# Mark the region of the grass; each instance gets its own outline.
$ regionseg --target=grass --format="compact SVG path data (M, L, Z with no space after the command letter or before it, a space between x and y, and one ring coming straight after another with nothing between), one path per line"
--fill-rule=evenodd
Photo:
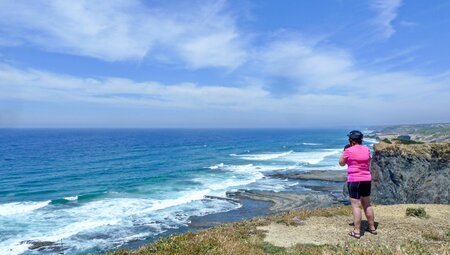
M351 215L351 207L347 206L340 206L342 207L337 207L321 209L309 210L292 211L270 217L269 218L271 221L279 223L283 223L287 225L297 225L293 218L300 218L302 221L312 216L319 217L345 216Z
M414 255L425 254L448 254L448 247L444 244L450 240L450 233L445 231L441 233L430 231L421 233L425 241L429 240L433 243L426 243L415 240L402 241L395 246L390 246L381 242L362 242L358 240L351 240L339 245L324 245L300 244L287 248L275 246L264 241L264 232L256 228L260 226L264 226L274 222L289 225L299 225L292 219L296 217L301 219L302 221L314 216L318 217L351 216L351 210L349 206L311 210L295 211L233 223L226 224L198 232L172 236L160 239L154 243L147 245L136 250L128 250L124 249L108 253L108 255L175 255L189 255L193 254L216 255L251 255L268 254L285 255L308 254L313 255L332 254L387 255L410 254ZM419 208L406 208L413 214L422 215L424 211Z
M428 218L427 214L424 208L422 207L418 208L407 208L406 211L406 216L409 216L421 218Z
M428 230L423 232L422 231L422 236L425 240L434 241L450 241L450 238L447 232L447 235L443 234L433 230Z

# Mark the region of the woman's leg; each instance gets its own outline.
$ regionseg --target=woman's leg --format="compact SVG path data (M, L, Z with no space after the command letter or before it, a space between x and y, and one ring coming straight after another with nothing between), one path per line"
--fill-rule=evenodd
M370 196L365 196L367 197L361 197L361 204L364 210L364 212L369 224L370 230L375 230L374 215L374 211L370 203Z
M361 221L360 200L358 199L351 198L352 211L353 215L354 225L354 232L359 234L360 232Z

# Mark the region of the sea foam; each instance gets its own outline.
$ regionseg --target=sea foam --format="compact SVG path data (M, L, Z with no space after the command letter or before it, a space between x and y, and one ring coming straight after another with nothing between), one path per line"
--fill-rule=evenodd
M64 197L65 200L70 201L74 201L78 200L78 196L67 196L69 197Z
M203 215L215 212L227 211L241 206L227 201L204 201L204 196L210 193L211 189L200 189L198 190L186 190L182 192L171 194L175 198L162 199L117 197L119 198L106 198L89 202L75 206L65 206L57 205L51 210L26 214L22 212L31 212L48 204L50 202L32 203L11 203L1 206L3 213L14 205L16 215L9 214L17 222L32 225L33 229L29 228L17 236L8 238L0 242L0 254L20 254L26 251L29 244L23 243L24 240L59 242L63 238L67 253L75 253L81 249L89 249L93 247L108 249L115 248L131 240L123 237L131 236L135 239L143 239L151 235L161 233L171 228L176 228L187 224L191 215ZM145 232L138 231L141 227Z
M37 202L25 201L27 202L15 202L3 204L0 204L0 216L13 216L11 215L30 213L35 210L42 208L48 205L51 201L47 201Z
M293 153L292 149L291 151L279 153L271 153L253 154L241 154L243 155L230 154L230 155L238 157L245 160L252 160L257 161L270 160L282 157L284 157L292 153Z
M312 143L304 142L301 144L311 146L316 146L321 145L323 144L317 143Z
M277 161L289 161L298 163L317 164L325 159L326 157L334 155L342 152L342 149L324 149L320 150L301 152L297 152L291 151L280 153L269 153L253 154L249 154L235 155L243 160L260 161L272 160Z
M301 163L305 163L313 165L313 164L317 164L324 160L326 157L331 156L338 154L343 151L341 150L343 149L323 149L325 150L316 151L298 152L292 153L283 158L283 160Z

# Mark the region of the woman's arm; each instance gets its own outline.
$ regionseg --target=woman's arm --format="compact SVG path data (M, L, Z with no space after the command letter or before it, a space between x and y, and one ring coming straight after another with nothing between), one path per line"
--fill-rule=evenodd
M341 166L345 166L347 162L345 158L344 159L344 155L342 155L339 160L339 165Z

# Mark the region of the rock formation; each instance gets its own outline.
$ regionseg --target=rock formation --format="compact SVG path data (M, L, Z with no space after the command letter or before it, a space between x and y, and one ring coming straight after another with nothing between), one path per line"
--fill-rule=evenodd
M371 163L371 170L373 179L372 196L373 201L380 204L413 203L431 203L450 204L450 143L410 144L411 145L397 144L389 144L381 142L374 145L373 159Z

